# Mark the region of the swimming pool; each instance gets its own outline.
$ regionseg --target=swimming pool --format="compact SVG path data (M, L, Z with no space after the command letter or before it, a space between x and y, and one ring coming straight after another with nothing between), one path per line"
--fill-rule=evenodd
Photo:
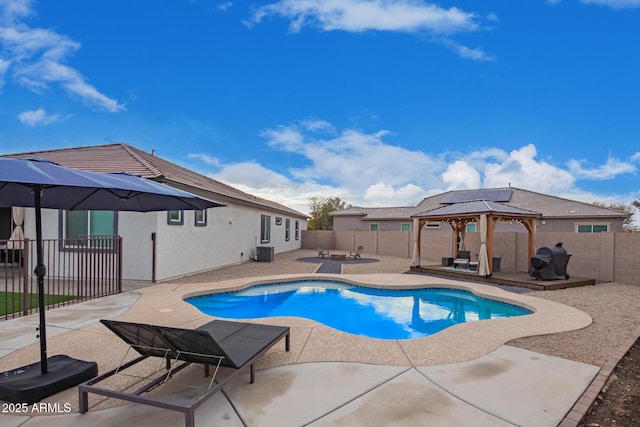
M439 288L427 288L402 290L377 289L353 285L344 282L323 280L300 280L273 284L255 286L239 291L191 297L184 300L206 314L222 318L245 319L286 316L301 317L311 319L347 333L382 339L408 339L428 336L454 325L467 322L527 315L533 312L521 307L480 297L464 290Z

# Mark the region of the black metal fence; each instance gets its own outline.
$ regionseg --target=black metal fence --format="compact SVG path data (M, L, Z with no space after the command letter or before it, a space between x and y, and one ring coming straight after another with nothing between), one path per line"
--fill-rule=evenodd
M45 301L48 309L55 308L122 292L122 238L118 236L85 236L74 239L44 239L43 244L43 263L47 270L45 278ZM0 320L23 316L37 312L37 301L38 287L36 275L33 273L36 265L36 244L34 240L26 239L22 241L0 240Z

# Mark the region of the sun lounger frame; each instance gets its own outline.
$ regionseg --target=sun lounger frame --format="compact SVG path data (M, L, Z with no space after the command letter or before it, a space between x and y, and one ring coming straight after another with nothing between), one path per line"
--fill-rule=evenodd
M250 373L250 384L255 382L254 362L284 337L286 351L290 351L290 329L285 327L217 320L208 323L197 329L189 329L171 328L153 325L107 320L100 321L130 345L127 352L133 349L138 352L140 356L90 380L79 386L79 413L88 412L88 394L92 393L104 396L152 406L184 413L186 427L195 427L195 410L237 376L249 369ZM217 342L209 331L219 327L238 327L245 332L254 328L260 333L268 333L266 340L247 360L238 365L226 354L209 354L181 349L178 343L163 335L162 330L187 334L197 334L200 339L209 339L225 353L224 345ZM187 367L193 363L203 364L205 377L210 376L210 366L215 365L215 370L207 391L188 402L180 404L163 401L142 395L167 382L173 375ZM126 392L104 388L96 385L102 381L133 366L150 357L159 357L165 359L167 372L155 377L135 391ZM119 332L120 327L133 327L138 328L151 335L156 343L163 343L163 345L142 345L132 341L132 337ZM214 384L216 373L221 366L233 368L228 376ZM182 361L178 366L172 367L172 362Z

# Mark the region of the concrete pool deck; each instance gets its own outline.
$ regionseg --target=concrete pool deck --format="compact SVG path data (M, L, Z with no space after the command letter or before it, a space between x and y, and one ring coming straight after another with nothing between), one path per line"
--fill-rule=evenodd
M536 312L528 316L467 323L450 328L430 337L408 340L376 340L343 333L310 320L297 318L267 318L258 322L292 327L291 352L284 352L284 345L275 345L257 365L256 383L252 384L242 375L196 411L196 424L229 426L372 425L420 426L425 425L520 425L553 426L559 424L599 371L599 367L504 345L512 339L584 328L592 322L590 316L572 307L522 294L509 293L491 286L426 276L399 274L355 274L338 276L306 273L268 276L267 281L325 277L377 287L399 288L433 286L467 289L481 296L522 305ZM216 291L242 289L259 281L256 277L233 279L212 283L160 284L47 313L49 355L60 354L97 362L101 373L119 364L126 350L126 344L97 322L101 318L186 327L197 327L212 319L182 300L186 297ZM183 424L182 415L168 411L90 396L90 412L77 414L77 387L50 397L44 401L72 407L69 414L22 416L4 413L0 417L3 426L114 425L129 424L163 426ZM24 324L33 328L38 319L25 318L0 322L1 351L0 372L39 360L39 348L34 337L25 337ZM178 399L191 391L169 383L164 391L169 399ZM190 369L185 382L203 383L200 369ZM68 331L57 336L48 330ZM93 304L90 310L81 308L85 304Z

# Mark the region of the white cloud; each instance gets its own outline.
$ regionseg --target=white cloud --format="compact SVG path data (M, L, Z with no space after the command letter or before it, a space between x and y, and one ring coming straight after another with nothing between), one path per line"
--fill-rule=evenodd
M473 49L463 45L456 41L449 39L439 39L440 43L457 53L460 57L473 60L480 61L494 61L496 58L488 54L481 48L473 48Z
M100 92L86 81L85 77L77 70L65 64L67 58L80 48L80 44L66 36L47 29L29 27L25 19L34 15L33 4L30 0L15 1L11 0L0 0L0 53L3 57L3 63L6 70L0 76L10 74L16 82L36 93L43 93L49 90L51 85L57 85L89 105L110 112L117 112L125 109L124 105Z
M613 178L620 174L633 173L638 169L631 163L622 161L613 157L609 157L604 165L592 167L583 167L587 162L584 160L570 160L568 163L568 167L572 174L579 178L585 179L600 180L612 179Z
M545 161L536 159L537 151L534 145L530 144L517 150L513 150L499 162L487 162L482 173L484 187L505 187L509 185L550 194L555 194L572 189L576 180L569 172Z
M61 120L60 114L48 114L45 110L41 109L36 110L28 111L23 112L18 115L18 119L24 124L28 126L33 127L50 124Z
M442 179L449 190L462 189L475 189L480 188L481 178L479 171L475 169L472 165L463 160L457 160L447 166L446 171L442 173Z
M476 31L481 28L481 17L474 13L465 11L455 7L445 8L433 3L419 0L282 0L257 8L250 19L244 22L249 26L261 23L267 17L281 17L290 20L289 31L297 34L304 27L318 28L323 31L342 31L358 33L368 31L381 31L415 33L426 33L439 37L463 32ZM445 38L446 42L440 41L465 59L488 61L494 59L480 48L470 48ZM483 18L487 21L496 22L497 16L493 13Z
M384 142L384 138L391 134L385 130L368 134L356 129L347 129L338 134L334 132L326 133L314 133L298 125L290 125L268 130L261 134L268 138L269 147L303 156L308 162L308 166L290 170L290 174L294 179L318 182L331 181L337 184L346 183L356 192L361 194L373 183L383 183L399 189L410 183L425 188L440 182L438 171L444 168L444 163L439 159L431 157L419 151L413 151ZM323 129L332 129L326 125Z
M230 9L233 5L233 2L229 1L227 2L219 3L214 7L218 10L225 12Z
M367 206L401 206L412 205L430 195L453 189L504 187L512 186L584 201L606 201L602 197L580 190L576 185L577 179L595 179L600 176L631 172L629 164L613 159L601 166L573 168L566 168L538 158L536 147L532 144L509 151L489 147L466 153L433 154L392 145L386 140L396 136L385 130L369 133L357 129L336 130L331 124L320 120L307 120L296 124L264 130L261 134L271 149L299 156L303 159L304 166L279 173L266 168L256 160L228 165L211 162L220 171L210 176L249 193L285 204L302 212L307 212L310 197L338 197L354 205ZM191 156L207 162L208 155ZM640 159L640 152L634 158Z
M0 58L0 87L1 89L5 82L5 75L9 67L10 63L9 61L4 60Z
M349 201L349 194L347 190L317 183L296 181L268 169L254 161L245 162L226 165L221 165L220 172L207 174L211 178L225 183L247 193L279 203L304 213L309 212L309 201L311 197L340 197Z
M205 164L210 166L219 167L220 165L220 160L215 157L205 154L200 153L196 153L194 154L189 154L188 157L190 159L196 159L200 160L205 163Z
M636 8L640 7L640 0L581 0L582 3L591 4L595 4L609 7L613 9L619 9Z
M407 204L398 201L409 201L423 198L425 193L424 189L413 184L408 184L399 188L395 188L391 185L380 182L372 185L367 188L362 197L367 206L375 207L384 206L397 206Z
M401 31L412 32L425 30L436 33L445 34L478 29L477 16L454 7L448 9L421 1L411 0L282 0L257 8L248 25L259 23L266 17L279 16L290 19L290 31L299 32L303 26L314 26L326 31L340 30L351 32L361 32L370 30L387 31Z
M216 178L226 182L242 183L244 185L253 188L282 188L291 184L290 180L282 175L266 168L253 160L248 162L235 163L222 166L219 172L215 174Z

